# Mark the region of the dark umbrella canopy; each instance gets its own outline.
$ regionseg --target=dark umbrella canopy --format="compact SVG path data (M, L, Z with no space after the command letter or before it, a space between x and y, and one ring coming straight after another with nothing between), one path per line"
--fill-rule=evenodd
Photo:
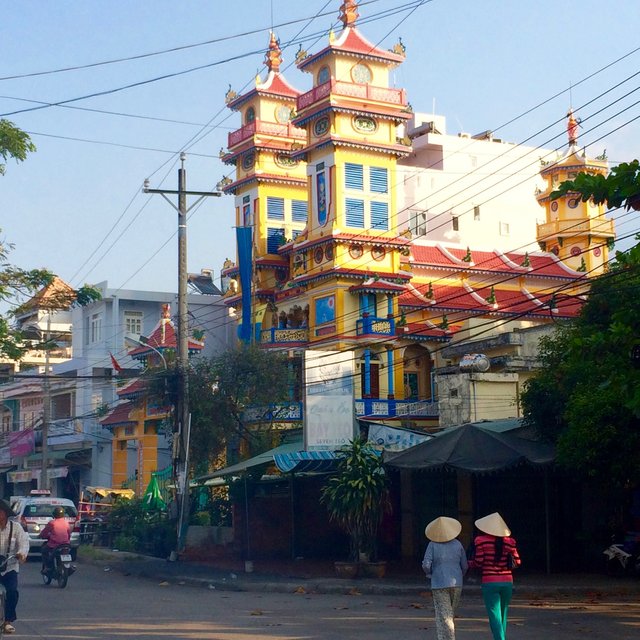
M519 429L509 432L499 433L476 424L465 424L442 433L431 439L392 456L386 456L386 466L399 469L430 470L443 469L460 470L475 473L498 471L522 463L528 463L535 466L548 465L554 461L554 449L552 445L528 440L518 436Z

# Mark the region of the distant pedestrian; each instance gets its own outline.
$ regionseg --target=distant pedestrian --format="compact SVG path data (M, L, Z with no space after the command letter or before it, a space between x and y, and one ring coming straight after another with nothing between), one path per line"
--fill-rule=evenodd
M431 581L431 586L434 608L437 640L455 640L455 633L454 616L462 594L463 577L467 570L468 564L464 548L457 538L462 528L460 522L453 518L441 516L429 523L425 530L425 535L430 541L426 549L422 563L422 568Z
M508 609L512 597L513 585L512 569L520 566L521 562L515 541L511 536L511 532L500 514L496 512L476 520L475 525L482 533L474 539L474 555L469 564L471 568L479 569L482 576L482 593L494 640L506 640Z

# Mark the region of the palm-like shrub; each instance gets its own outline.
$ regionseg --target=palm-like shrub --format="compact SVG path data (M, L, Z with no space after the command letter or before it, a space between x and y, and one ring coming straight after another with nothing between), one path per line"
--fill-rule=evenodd
M338 469L335 475L330 478L322 489L321 500L326 506L331 521L336 523L350 538L350 560L357 561L362 558L376 559L378 528L383 515L391 511L391 503L389 497L388 478L383 467L382 458L369 444L359 439L355 439L339 454Z

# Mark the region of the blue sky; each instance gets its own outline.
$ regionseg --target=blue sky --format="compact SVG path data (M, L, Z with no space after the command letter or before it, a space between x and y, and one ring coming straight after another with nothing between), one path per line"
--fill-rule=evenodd
M217 159L229 131L240 126L238 116L225 109L224 96L230 84L238 93L249 88L262 64L271 24L283 44L287 80L301 91L311 88L311 78L291 65L299 44L285 46L292 38L307 38L302 47L313 53L326 44L328 30L336 21L340 0L246 0L225 5L214 1L114 0L107 2L23 0L4 4L0 56L0 114L31 134L39 150L20 165L10 162L5 176L0 178L0 224L3 240L16 244L10 259L22 267L47 266L73 285L108 280L111 287L169 291L177 289L176 213L161 197L141 194L142 181L149 176L152 187L177 188L176 153L186 150L189 189L209 190L231 170ZM593 157L605 151L612 164L638 157L640 134L639 78L640 60L640 16L637 0L582 1L432 0L417 6L420 0L364 0L360 8L362 33L375 43L388 49L401 37L407 48L407 61L395 73L395 85L406 88L413 110L445 114L449 133L491 131L504 140L555 147L564 141L564 116L571 103L584 121L580 141ZM211 266L217 273L226 257L234 258L233 197L210 198L190 215L188 235L189 271ZM209 41L217 41L168 53L67 72L9 78L145 54ZM68 103L81 109L55 107L12 113L46 103L68 100L100 92L110 93ZM640 227L629 215L617 225L620 236ZM206 65L203 69L154 82L148 80ZM623 60L587 79L591 75L625 55ZM112 91L134 83L145 83L125 90Z

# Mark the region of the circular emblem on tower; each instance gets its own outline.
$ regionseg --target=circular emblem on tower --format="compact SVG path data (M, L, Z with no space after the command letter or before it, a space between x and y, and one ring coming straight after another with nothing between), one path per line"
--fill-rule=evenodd
M330 127L329 118L325 116L326 117L319 118L314 124L314 134L316 137L320 137L326 134Z
M355 83L362 84L367 84L371 81L372 77L372 73L369 67L362 63L358 63L352 67L351 74L352 78Z
M352 121L352 125L355 131L365 134L369 134L374 133L377 129L377 123L373 118L366 116L359 115L354 117Z

